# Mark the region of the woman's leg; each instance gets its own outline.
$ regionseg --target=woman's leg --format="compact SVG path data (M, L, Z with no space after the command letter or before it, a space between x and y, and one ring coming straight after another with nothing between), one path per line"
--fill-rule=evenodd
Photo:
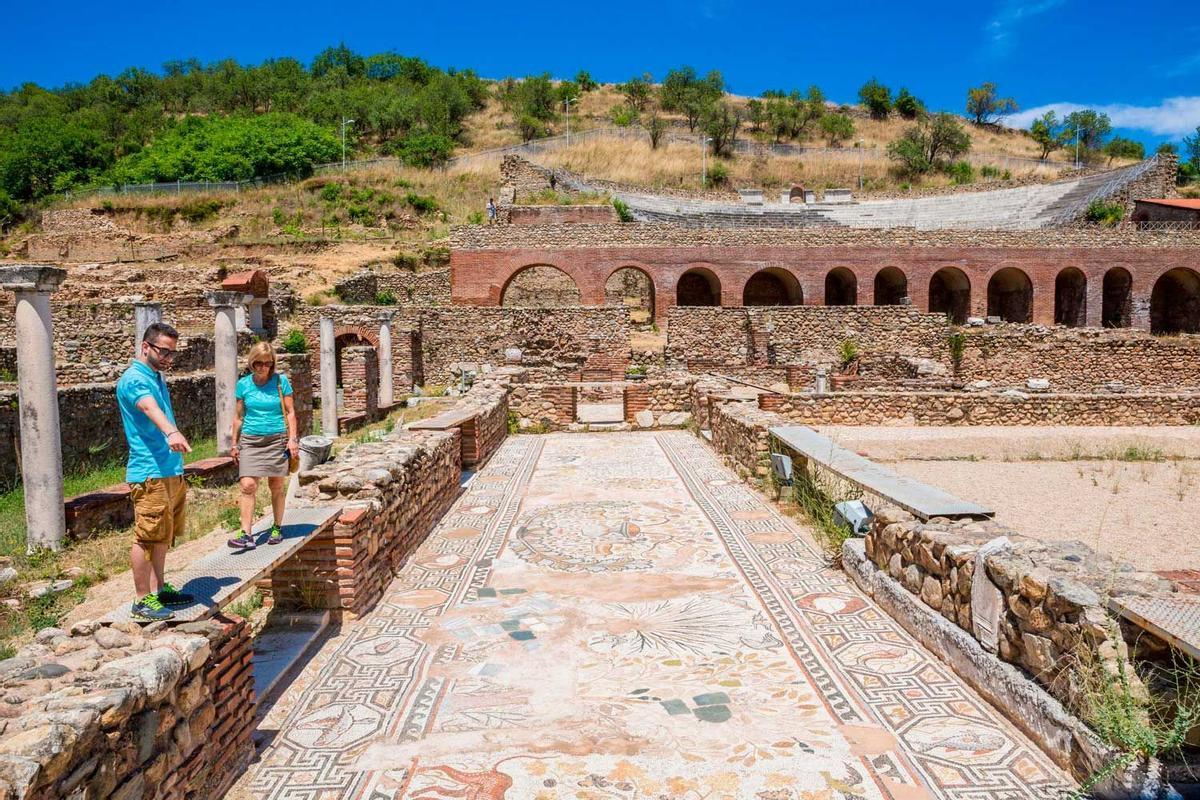
M268 477L268 483L271 495L271 500L275 526L282 526L284 517L286 496L285 489L285 485L286 479L281 477Z
M240 490L239 498L241 530L248 534L252 531L255 501L258 483L258 478L250 477L242 477L239 482Z

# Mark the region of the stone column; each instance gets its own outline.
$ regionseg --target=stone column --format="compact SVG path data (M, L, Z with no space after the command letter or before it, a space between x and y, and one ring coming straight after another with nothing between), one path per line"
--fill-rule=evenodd
M377 315L376 320L380 323L378 357L379 378L378 405L383 408L390 407L394 402L393 367L392 338L391 326L394 312L382 311Z
M238 377L237 352L237 309L246 302L247 295L240 292L226 291L213 291L206 294L207 303L215 309L214 336L214 373L216 416L216 438L218 452L223 455L228 454L232 445L231 430L236 405L235 390Z
M338 433L336 358L336 351L333 318L323 315L320 319L320 370L322 435L335 439Z
M162 303L154 302L139 301L134 304L135 325L134 352L135 357L140 356L142 339L146 330L153 324L161 322L162 318Z
M256 297L250 300L247 307L248 319L247 324L250 330L260 335L265 332L263 316L263 308L268 298Z
M20 264L0 267L0 287L16 294L15 316L22 475L27 532L27 545L30 552L40 547L59 550L65 538L65 525L60 425L54 356L50 294L59 288L66 276L66 270L46 265Z

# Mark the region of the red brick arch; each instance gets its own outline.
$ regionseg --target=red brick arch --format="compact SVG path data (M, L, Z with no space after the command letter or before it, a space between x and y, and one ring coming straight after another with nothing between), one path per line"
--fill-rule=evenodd
M375 348L379 347L378 331L373 331L362 326L352 325L342 325L334 327L334 338L335 342L344 336L351 335L356 336L365 341Z

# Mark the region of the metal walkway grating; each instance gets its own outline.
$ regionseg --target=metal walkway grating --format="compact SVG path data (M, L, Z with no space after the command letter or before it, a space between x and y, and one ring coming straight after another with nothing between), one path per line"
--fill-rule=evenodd
M174 616L173 622L185 622L200 619L218 611L296 552L313 536L338 516L342 510L339 505L287 509L282 527L283 541L277 545L267 545L266 540L272 521L269 516L260 519L252 529L259 546L254 551L234 551L223 544L220 550L195 561L186 570L171 576L179 591L194 595L197 601L192 606L172 609ZM100 620L104 624L130 620L130 603L124 603Z
M1178 594L1168 597L1126 596L1109 600L1109 608L1131 622L1162 638L1170 644L1195 659L1200 659L1200 595Z

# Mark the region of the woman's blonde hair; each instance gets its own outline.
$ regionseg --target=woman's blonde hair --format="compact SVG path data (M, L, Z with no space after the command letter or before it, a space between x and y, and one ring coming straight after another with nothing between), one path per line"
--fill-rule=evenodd
M275 374L276 357L272 345L264 341L260 341L252 346L247 355L246 360L247 369L253 374L253 364L260 361L269 361L271 365L271 369L269 377Z

